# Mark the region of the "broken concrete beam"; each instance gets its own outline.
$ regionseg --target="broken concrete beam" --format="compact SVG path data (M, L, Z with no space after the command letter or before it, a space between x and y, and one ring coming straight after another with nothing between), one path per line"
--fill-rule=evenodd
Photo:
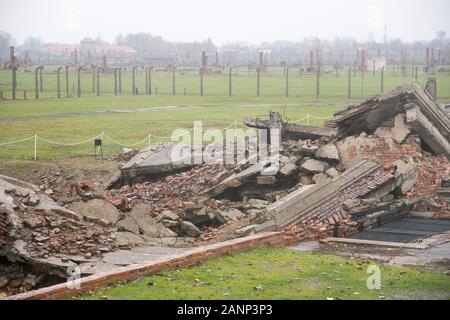
M445 154L450 160L450 140L441 134L441 133L425 115L423 114L418 106L414 104L405 104L406 114L406 118L407 122L419 135L430 147L436 154Z
M249 178L256 175L261 173L264 168L268 165L269 161L262 161L262 162L252 165L246 169L238 173L232 175L227 178L218 184L206 190L205 190L203 194L209 197L214 197L224 192L229 188L235 188L239 187Z
M182 150L178 153L177 152L178 159L174 160L173 154L180 145L173 143L156 143L148 146L121 167L122 178L126 180L131 180L138 176L146 176L170 172L182 169L186 169L193 166L191 151L192 147L191 145L182 146ZM184 153L186 156L182 157Z
M302 125L290 123L285 123L283 132L288 133L292 138L301 139L309 139L316 140L322 138L322 137L327 138L334 138L337 134L337 130L332 128L323 127L309 126Z
M268 120L264 120L258 117L254 118L245 118L244 124L249 127L263 129L281 129L282 134L287 136L292 139L314 139L312 140L323 138L321 137L330 138L336 136L338 130L331 128L318 127L312 126L308 126L285 122L282 121L282 116L277 112L270 112L270 117Z
M264 120L259 117L253 118L246 117L244 120L244 124L249 127L263 129L271 129L276 128L281 129L283 125L282 118L281 114L277 112L270 112L269 114L269 118L268 120Z
M279 130L280 130L279 141L278 141L280 144L282 137L283 133L283 123L281 114L277 112L270 112L269 114L269 118L268 120L264 120L259 117L253 118L248 118L248 117L244 119L244 124L249 127L254 128L263 129L267 129L268 131L268 135L269 139L268 143L270 144L270 139L272 135L270 131L274 129Z
M334 215L341 216L345 213L343 207L344 201L365 196L382 186L387 182L394 179L393 170L386 170L376 163L368 161L363 161L332 180L321 184L312 185L303 187L289 194L285 197L269 206L267 209L267 214L268 220L272 220L276 228L282 228L300 221L306 221L310 220L321 221L325 220Z
M395 182L396 190L399 194L403 195L407 193L416 183L418 181L419 175L418 167L415 163L411 162L406 162L402 160L398 160L394 163L394 167L396 167L395 176Z

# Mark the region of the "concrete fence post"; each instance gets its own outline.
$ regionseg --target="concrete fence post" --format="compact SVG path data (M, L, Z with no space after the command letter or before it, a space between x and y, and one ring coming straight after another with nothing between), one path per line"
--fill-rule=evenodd
M289 97L289 71L290 67L287 67L285 73L285 97Z
M96 91L95 80L95 76L96 66L92 65L91 64L92 78L92 93L95 93Z
M43 68L45 68L41 65L39 70L39 74L40 88L40 92L43 93Z
M351 99L351 85L352 79L351 81L352 75L352 66L350 66L348 70L348 91L347 98L350 99Z
M232 97L232 71L233 67L231 67L229 68L229 72L228 89L228 96Z
M82 67L80 65L77 69L77 95L80 99L81 95L81 73L80 75Z
M41 68L44 68L41 66L39 66L35 68L35 99L39 99L39 72Z
M132 69L132 95L136 95L136 82L134 81L136 81L135 77L136 79L136 74L137 66L134 66Z
M260 97L260 67L257 67L256 71L257 69L257 97Z
M65 68L65 76L66 92L66 96L68 99L69 95L69 66L66 65Z
M117 72L118 74L118 68L115 68L114 71L114 95L117 96L118 94L118 77Z
M200 96L203 96L204 92L204 68L202 68L204 67L200 68Z
M106 70L102 67L98 67L97 70L97 96L100 96L100 72L104 72Z
M16 100L17 82L17 68L18 67L14 66L12 68L12 99L15 100Z
M35 133L34 138L34 153L33 160L36 161L37 161L37 136Z
M320 81L321 65L319 60L317 64L316 81L316 99L319 99L320 97Z
M149 69L148 78L149 76L148 85L148 91L149 95L152 95L152 80L153 66L150 66Z
M118 77L118 87L119 95L123 94L122 93L122 68L119 68Z
M58 99L61 98L61 87L60 74L62 67L58 67L56 71L57 73L57 97Z
M177 66L173 65L172 72L172 95L176 96L176 67Z
M149 67L147 65L144 70L145 72L145 95L148 95L148 71Z

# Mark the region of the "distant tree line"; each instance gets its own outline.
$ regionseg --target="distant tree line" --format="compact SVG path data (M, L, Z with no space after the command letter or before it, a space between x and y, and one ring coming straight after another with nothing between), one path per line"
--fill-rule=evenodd
M450 63L450 39L445 31L437 31L434 39L427 41L404 42L399 38L391 39L378 42L371 38L367 41L362 43L352 38L344 37L329 40L314 38L306 38L301 41L285 41L263 42L257 45L235 42L220 46L216 46L210 38L204 40L200 42L175 42L147 33L131 33L124 35L118 34L115 39L115 44L129 46L137 51L137 59L144 60L167 59L182 64L199 64L201 52L205 51L209 56L209 64L212 65L215 61L215 52L220 58L220 65L235 64L259 64L259 50L264 49L269 53L266 62L271 65L283 63L290 64L296 64L300 62L307 63L311 51L315 52L319 49L322 62L332 64L343 58L347 64L355 61L358 48L366 48L369 57L380 53L394 63L399 62L406 59L409 63L423 63L426 48L434 48L436 52L435 59L439 51L440 63ZM17 54L22 56L27 49L32 59L38 55L40 50L45 44L41 38L31 36L18 46L12 34L0 30L0 59L4 61L9 59L9 46L15 45Z

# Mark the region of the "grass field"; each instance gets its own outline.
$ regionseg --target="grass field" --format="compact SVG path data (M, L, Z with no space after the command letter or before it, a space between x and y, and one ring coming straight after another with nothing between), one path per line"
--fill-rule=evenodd
M52 142L71 143L80 142L91 138L103 132L115 142L104 137L104 153L108 155L117 154L122 148L119 144L134 144L141 142L133 147L141 147L148 143L148 135L159 136L169 136L175 128L192 128L194 120L202 120L204 128L224 128L236 121L241 124L244 116L267 115L269 110L281 111L291 121L303 118L309 114L316 118L310 118L309 124L321 125L326 117L329 117L344 104L358 102L362 98L380 92L380 74L366 74L363 82L360 73L352 81L352 99L347 99L347 75L345 71L337 79L333 73L325 73L321 79L321 99L315 99L315 76L304 74L301 78L295 69L290 69L290 97L284 97L284 81L281 68L274 68L266 75L261 76L261 97L256 97L256 74L248 74L245 68L240 69L237 76L233 75L233 97L228 97L228 74L206 76L204 81L205 87L205 96L199 97L199 76L192 72L188 74L177 74L177 96L171 95L171 75L164 72L156 72L153 78L154 86L158 86L158 95L148 96L143 95L131 96L131 70L123 74L123 96L113 96L113 74L101 75L102 96L98 97L92 92L92 75L87 71L82 76L83 93L81 98L75 97L56 99L56 66L45 67L44 78L44 92L39 100L34 100L34 72L19 72L18 77L18 100L10 100L11 80L10 72L0 70L0 89L8 100L0 101L0 154L1 158L31 159L34 154L35 141L32 136L37 135ZM56 145L38 138L37 143L37 154L38 158L80 156L93 154L93 141L76 146ZM438 94L441 102L450 102L450 75L443 73L438 75ZM395 76L388 70L385 74L385 91L400 84L409 83L413 80L411 76ZM144 73L138 74L136 83L142 94L145 81ZM76 81L73 71L69 78L71 93ZM167 106L185 106L190 108L178 109L158 109ZM19 144L5 145L1 144L24 139L31 138ZM23 100L22 90L27 90L28 100ZM168 139L150 137L151 142ZM426 79L426 75L420 74L421 83ZM65 81L62 75L62 87L64 92ZM186 87L186 96L183 95Z
M295 300L318 299L450 299L450 277L442 272L431 272L414 269L390 267L378 265L381 269L381 290L369 290L366 283L368 278L367 269L371 263L328 255L315 254L287 249L259 249L225 256L207 261L196 267L166 272L156 275L141 278L128 283L122 283L79 297L83 299L201 299L284 299Z

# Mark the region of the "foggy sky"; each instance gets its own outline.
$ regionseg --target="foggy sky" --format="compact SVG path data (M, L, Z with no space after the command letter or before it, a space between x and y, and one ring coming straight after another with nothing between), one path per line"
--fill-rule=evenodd
M442 0L273 0L140 0L0 0L0 30L11 32L19 44L29 35L42 37L45 42L54 42L77 43L85 36L96 37L100 35L104 40L112 42L120 31L124 35L130 32L149 32L155 35L160 35L170 41L201 41L209 37L217 44L239 41L255 44L265 41L285 40L296 41L302 40L307 36L316 36L332 40L335 37L353 37L360 41L366 41L370 33L377 39L382 41L386 22L389 38L399 37L406 41L419 40L430 40L435 38L436 31L443 30L450 34L450 0Z

